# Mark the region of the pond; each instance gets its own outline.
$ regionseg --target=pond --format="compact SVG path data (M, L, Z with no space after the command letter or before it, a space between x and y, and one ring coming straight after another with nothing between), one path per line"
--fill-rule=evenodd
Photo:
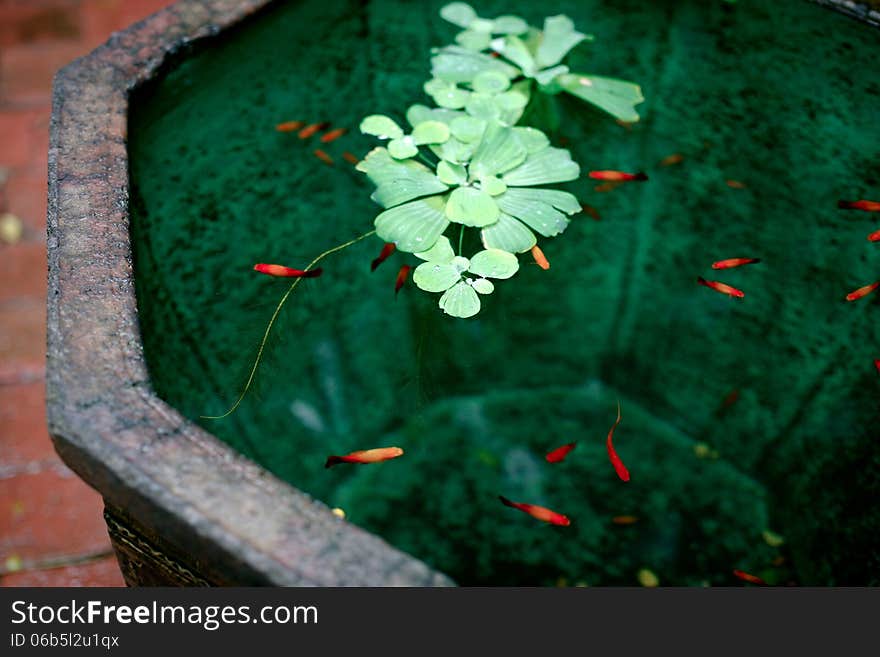
M303 267L319 253L368 231L381 209L369 199L373 186L341 154L363 156L376 142L356 129L364 115L382 113L399 118L413 102L425 102L430 49L450 42L458 29L438 17L442 2L279 2L207 47L199 47L133 96L129 133L132 227L141 331L154 388L164 400L266 469L465 585L635 585L646 568L664 585L737 585L736 568L778 585L880 585L880 452L879 293L847 304L845 294L880 277L880 248L864 238L879 226L874 213L838 210L837 200L880 197L880 67L880 31L808 2L565 0L544 4L486 1L474 5L484 17L516 12L538 26L546 14L565 13L596 40L574 49L571 69L636 81L644 92L640 121L627 127L573 98L559 98L560 127L550 137L569 148L582 169L645 171L650 179L603 192L586 176L561 186L598 211L598 219L577 213L563 236L539 241L552 266L541 270L526 252L516 277L499 283L477 316L464 320L442 314L433 295L408 284L393 292L398 268L420 261L400 251L370 272L383 241L374 236L322 261L323 276L303 281L280 314L251 390L235 413L221 420L201 419L227 410L244 386L266 325L289 282L253 272L258 261ZM382 464L323 467L328 455L387 445L401 446L405 456ZM274 130L287 120L328 121L350 132L328 145ZM568 527L548 526L501 504L497 496L551 507L572 519ZM609 462L605 441L620 402L622 418L613 441L632 478L623 483ZM746 292L739 300L697 285L697 276L724 281ZM758 264L715 273L714 260L759 256ZM544 461L545 452L570 441L578 445L561 464ZM312 154L320 146L336 161L330 167Z

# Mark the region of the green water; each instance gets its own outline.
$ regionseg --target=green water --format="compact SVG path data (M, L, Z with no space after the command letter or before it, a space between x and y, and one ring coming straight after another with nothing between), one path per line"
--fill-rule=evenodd
M517 10L535 24L547 13L566 13L597 39L574 50L571 69L637 80L643 87L642 121L629 131L574 99L561 99L561 131L582 169L646 170L651 180L598 194L586 178L563 187L601 211L601 222L578 214L564 235L540 243L553 266L547 272L526 263L512 280L500 282L474 320L443 317L435 296L409 286L394 298L396 269L415 258L399 253L371 274L381 241L374 237L324 261L324 277L304 281L282 313L253 390L233 416L201 425L279 476L465 584L635 585L637 570L649 567L664 585L737 585L731 569L748 570L777 585L880 585L880 377L871 360L880 357L880 293L849 304L844 294L880 278L880 248L864 238L879 226L875 215L837 210L837 198L880 198L880 32L807 2L564 0L538 3L480 1L484 17ZM311 156L317 143L274 131L276 122L299 119L355 128L364 114L380 112L399 117L410 102L422 102L430 47L450 42L456 29L436 16L440 3L288 1L178 65L165 78L135 95L129 132L137 293L146 354L157 393L188 417L222 413L234 401L246 378L264 328L288 283L252 272L257 261L303 266L315 255L372 228L371 186L339 156L345 150L362 156L374 143L355 131L324 148L339 161L332 169ZM383 445L403 446L405 457L379 465L322 468L327 455ZM554 508L573 519L570 527L549 527L499 503L497 495ZM620 399L623 417L614 442L633 479L617 479L603 444ZM747 297L734 300L695 284L698 274L740 287ZM713 273L712 261L737 256L761 257L761 265ZM544 452L570 440L579 445L561 465L545 463ZM761 536L767 528L785 537L782 547L770 547ZM684 161L664 168L659 161L677 151ZM614 525L616 515L638 516L635 525ZM698 458L698 442L718 458ZM722 400L735 389L740 397L727 407Z

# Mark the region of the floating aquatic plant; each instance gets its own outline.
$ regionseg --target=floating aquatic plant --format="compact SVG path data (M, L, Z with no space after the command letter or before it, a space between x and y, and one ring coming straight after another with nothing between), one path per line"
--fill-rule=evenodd
M576 30L571 20L563 15L547 17L541 30L530 26L521 17L505 15L493 19L481 18L471 6L457 1L441 8L441 17L462 28L454 44L433 50L430 79L422 87L438 107L414 104L404 113L411 128L409 134L391 117L375 114L363 119L360 130L388 143L373 149L357 167L377 186L371 198L385 209L374 220L377 237L428 262L418 267L412 280L421 290L443 293L438 304L446 314L465 319L480 311L480 297L495 290L489 278L507 279L519 270L516 254L528 251L537 244L536 232L543 237L556 237L568 227L569 216L582 210L574 194L541 186L577 180L581 170L568 150L551 146L548 136L536 127L517 125L534 93L569 92L629 123L639 118L632 106L644 100L637 84L573 72L562 61L573 47L593 38ZM478 229L484 250L467 257L461 251L465 229ZM458 231L459 253L454 252L446 231Z

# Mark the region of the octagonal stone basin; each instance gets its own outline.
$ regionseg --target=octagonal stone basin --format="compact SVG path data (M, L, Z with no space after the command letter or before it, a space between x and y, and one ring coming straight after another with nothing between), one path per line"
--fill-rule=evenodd
M355 128L368 113L396 114L422 97L430 47L450 42L456 30L437 16L442 2L304 2L183 2L129 30L58 77L53 135L50 225L50 422L59 452L108 501L108 522L129 582L312 584L632 585L645 567L667 585L731 585L735 568L757 573L771 584L875 584L879 583L880 378L871 361L880 357L879 296L846 304L844 294L880 277L880 250L865 241L872 216L836 209L837 199L880 197L880 69L862 65L880 55L877 29L809 2L615 2L560 0L551 7L597 38L574 52L572 69L633 79L643 87L642 122L626 128L572 100L560 99L557 142L564 142L584 169L647 170L650 181L601 194L586 177L565 187L602 216L577 215L564 235L541 243L553 266L547 271L524 264L469 321L442 316L435 296L409 286L394 298L395 270L414 258L399 253L371 274L381 242L374 237L324 261L324 276L303 283L282 312L252 390L235 413L222 420L201 419L228 409L246 379L263 330L286 285L250 271L256 261L302 266L320 252L370 229L376 213L367 181L340 157L345 150L362 156L373 144ZM353 130L325 148L337 161L329 168L311 154L317 144L273 129L289 119L330 122ZM403 446L405 457L382 465L323 469L326 455L386 444ZM553 507L573 518L570 528L547 528L499 504L498 495ZM614 441L633 478L621 483L608 462L604 442L620 400L623 417ZM480 2L481 16L516 11L536 23L544 16L530 2ZM732 300L695 284L700 275L742 287L747 297ZM735 255L761 257L758 266L714 273L710 262ZM542 454L570 440L579 444L564 463L548 465Z

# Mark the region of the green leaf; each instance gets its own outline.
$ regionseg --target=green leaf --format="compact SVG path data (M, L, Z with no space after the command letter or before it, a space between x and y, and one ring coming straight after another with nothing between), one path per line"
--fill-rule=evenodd
M404 136L403 130L390 118L383 115L371 115L364 118L359 126L362 133L373 135L381 139L398 139Z
M529 155L524 163L504 175L504 180L508 186L526 186L562 182L576 179L579 175L580 171L578 164L572 161L569 150L548 147L540 151Z
M542 70L535 75L536 82L543 86L550 85L557 76L570 72L568 66L562 65L552 67Z
M468 29L456 34L455 41L462 47L472 51L481 51L488 48L491 40L491 34L486 31L482 31L474 29Z
M508 91L494 96L495 105L500 109L500 121L507 125L513 125L520 119L529 99L518 91Z
M480 73L486 71L497 71L512 79L517 76L518 70L506 63L482 53L474 52L458 46L447 46L441 49L435 49L435 55L431 58L432 76L455 83L469 83Z
M478 178L497 175L509 171L522 164L526 160L527 152L511 128L495 124L489 126L473 156L470 167L470 176Z
M521 34L527 31L529 27L527 22L523 19L514 15L503 15L494 19L492 29L492 33L499 34Z
M477 293L485 295L490 294L494 291L494 284L487 279L483 278L479 278L471 281L470 284Z
M411 136L405 136L405 137L391 140L388 144L388 151L393 158L400 160L413 157L418 153L418 149Z
M472 287L463 281L461 281L449 289L440 297L439 306L444 312L454 317L465 318L471 317L477 314L480 309L480 301L478 296Z
M507 185L500 179L494 176L489 176L480 178L480 188L492 196L497 196L504 193L507 189Z
M576 197L572 194L561 190L537 188L515 188L512 195L520 199L535 201L545 203L565 213L570 215L581 211L582 209Z
M465 108L468 114L477 119L491 122L497 119L501 116L501 110L495 102L494 97L488 94L482 94L474 92L469 97Z
M378 215L375 220L377 235L386 242L392 242L396 244L397 249L406 252L424 251L426 247L430 249L450 224L444 212L444 198L440 196L432 196L407 203L387 210Z
M427 168L413 161L398 162L389 157L390 163L372 171L367 175L378 186L371 196L373 201L387 208L424 196L441 193L448 190L447 186Z
M457 139L466 143L470 143L478 141L482 136L487 125L486 121L470 116L462 116L453 120L450 124L450 129L453 136Z
M494 39L490 44L491 48L518 66L526 76L531 77L534 73L536 69L535 61L525 42L517 36L511 35L502 38ZM516 76L508 76L512 78Z
M549 139L544 133L534 128L528 127L513 127L513 130L529 154L535 153L549 146Z
M570 50L587 37L587 35L577 32L571 19L563 15L558 15L545 18L543 35L536 54L536 60L539 68L549 67L559 63Z
M486 249L475 254L470 260L469 272L485 278L506 279L511 277L519 270L519 265L517 257L513 253L498 249Z
M425 121L431 120L446 123L448 126L455 118L466 116L464 112L441 108L430 108L424 105L416 104L408 108L406 116L407 120L413 127Z
M452 83L435 78L426 82L423 86L424 91L433 98L436 103L442 108L457 109L464 107L469 96L469 92L458 88Z
M416 145L429 144L437 144L442 143L448 140L450 136L450 130L448 125L439 121L429 120L420 123L415 126L412 133L412 139Z
M499 249L512 253L520 253L530 250L536 243L536 236L522 222L503 212L496 223L482 229L481 234L481 239L484 247Z
M568 225L569 221L566 215L558 210L541 194L535 195L536 191L544 192L557 190L534 190L522 188L509 188L507 192L497 198L497 202L503 213L507 213L520 220L544 236L549 237L562 233Z
M463 28L468 28L471 23L477 19L477 13L471 6L463 2L452 2L442 7L439 12L441 17L445 20Z
M446 161L441 159L437 166L437 177L444 183L448 185L461 185L467 183L467 172L464 166Z
M473 79L472 84L473 90L479 93L492 94L497 94L507 90L510 86L510 79L506 76L496 71L486 71L479 74Z
M453 249L449 240L446 236L441 235L429 250L413 253L418 258L431 262L436 262L448 264L452 262L455 257Z
M476 143L468 144L460 141L452 137L440 145L432 145L428 147L440 158L451 163L463 164L469 161L476 147Z
M428 292L441 292L447 290L457 282L461 280L461 274L458 269L451 264L443 264L435 262L426 262L416 267L413 276L413 282L421 289Z
M480 227L489 225L497 221L499 210L498 206L492 197L486 192L470 187L459 187L452 191L448 198L446 208L446 215L451 221L469 226Z
M568 73L558 77L556 81L565 91L591 103L610 114L620 121L631 122L638 121L640 117L633 107L645 100L638 84L626 81L604 77L574 73Z
M451 265L456 269L459 274L461 274L469 269L470 263L469 259L461 256L457 256L453 258Z

